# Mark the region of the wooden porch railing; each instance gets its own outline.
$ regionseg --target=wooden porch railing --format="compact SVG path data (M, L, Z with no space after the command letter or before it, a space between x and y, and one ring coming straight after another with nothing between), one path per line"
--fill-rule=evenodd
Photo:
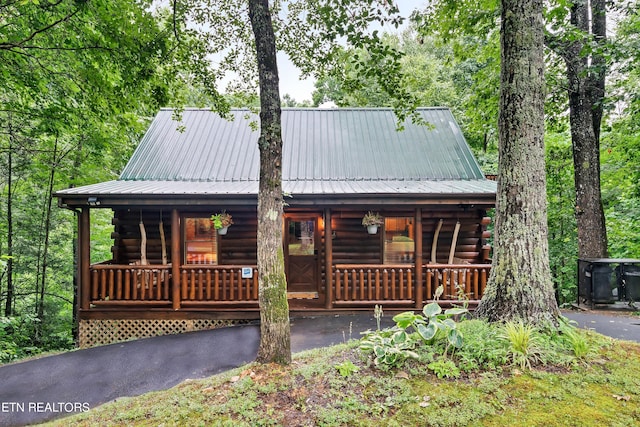
M414 286L413 282L414 268L408 264L396 265L345 264L334 265L333 277L334 297L334 304L349 303L377 304L392 302L402 304L410 304L414 297Z
M456 265L448 264L427 264L422 267L426 269L424 277L425 285L425 291L423 294L427 300L433 299L436 290L441 284L443 287L443 293L441 297L443 299L457 300L463 297L470 300L477 300L481 299L484 292L491 267L491 264L460 264Z
M101 263L92 265L90 269L91 284L90 297L91 304L106 305L139 304L170 305L172 301L171 287L172 283L171 265L122 265ZM197 304L258 303L258 280L257 267L252 266L253 278L242 278L242 266L224 265L185 265L180 267L180 304L191 305Z
M93 304L121 302L152 303L170 303L170 266L164 265L145 266L139 265L94 264L90 267L91 286L90 299Z
M180 283L181 289L181 303L186 304L203 302L228 303L258 303L258 274L256 266L252 267L252 278L242 278L242 266L224 265L211 266L195 265L186 265L180 267L181 277Z
M415 268L406 264L396 265L340 264L333 267L334 303L338 305L345 304L380 304L387 303L410 304L414 302L417 294L414 281L415 273ZM435 292L439 285L443 286L442 300L456 300L460 299L479 300L485 289L491 265L487 264L423 264L422 287L423 303L434 298Z
M405 305L410 308L418 305L416 299L421 293L423 297L421 303L432 300L437 287L443 285L441 300L457 300L463 297L469 300L480 300L484 291L491 266L487 264L426 264L422 266L420 289L416 288L416 268L408 264L386 265L356 264L339 264L333 266L332 278L333 294L332 304L339 306L349 306L383 304ZM172 269L170 265L154 265L150 266L132 265L96 264L90 267L90 303L94 305L172 306ZM243 266L225 265L184 265L179 268L180 279L179 306L189 307L200 306L248 305L253 307L257 306L259 291L257 266L252 266L252 278L242 278Z

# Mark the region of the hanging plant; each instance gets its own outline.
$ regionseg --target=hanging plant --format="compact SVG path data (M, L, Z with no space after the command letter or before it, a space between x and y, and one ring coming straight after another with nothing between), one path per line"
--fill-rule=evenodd
M376 234L378 227L384 223L384 220L380 214L376 212L368 211L364 216L362 220L362 225L368 228L367 229L369 234Z
M233 220L231 215L225 211L211 215L211 220L213 223L215 229L219 231L217 232L222 235L226 234L228 227L233 224Z
M366 227L373 225L377 225L377 226L381 225L385 222L384 221L380 214L376 212L376 213L369 211L364 216L362 220L362 225Z

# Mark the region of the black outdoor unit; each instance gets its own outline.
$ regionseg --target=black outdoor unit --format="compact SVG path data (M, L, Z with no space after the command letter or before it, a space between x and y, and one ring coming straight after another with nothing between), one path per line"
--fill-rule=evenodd
M578 259L578 299L592 304L597 303L613 303L616 298L613 291L616 286L617 281L615 277L613 268L607 263L600 263L594 259ZM620 296L619 291L617 296Z
M614 301L613 289L616 287L613 272L614 270L608 265L596 264L592 264L590 273L591 277L592 290L593 294L592 297L594 303L613 303Z
M592 259L578 259L578 302L589 302L592 306L596 303L609 304L619 301L626 301L633 302L640 301L640 259L625 259L596 258Z
M624 267L624 284L626 292L626 299L632 302L636 302L640 301L640 266L630 265Z

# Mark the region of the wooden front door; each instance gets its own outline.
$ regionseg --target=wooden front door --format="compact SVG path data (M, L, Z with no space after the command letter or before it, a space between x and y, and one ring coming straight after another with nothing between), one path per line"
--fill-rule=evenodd
M318 215L293 215L285 217L285 243L284 248L286 273L288 285L288 292L293 293L308 293L307 298L312 298L317 297L319 272L318 248L319 244L318 231Z

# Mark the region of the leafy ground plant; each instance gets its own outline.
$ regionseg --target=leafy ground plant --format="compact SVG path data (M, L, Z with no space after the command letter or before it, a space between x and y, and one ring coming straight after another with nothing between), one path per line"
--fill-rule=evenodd
M458 378L462 372L460 370L453 361L445 358L440 359L432 362L426 366L439 378Z
M500 333L500 329L494 325L480 319L470 319L459 323L460 332L465 335L464 345L455 352L456 359L461 370L465 372L489 371L500 370L508 361L508 352L506 343L499 337Z
M418 355L414 350L418 342L415 336L408 333L403 329L395 326L391 328L377 331L367 334L360 342L360 349L365 352L369 352L373 354L375 365L383 369L390 369L402 366L406 359L410 358L419 359Z
M522 369L526 368L531 369L531 364L541 361L541 342L536 330L532 325L526 324L521 321L511 321L504 324L502 333L498 336L508 343L508 355L512 363Z
M403 312L393 317L394 327L369 333L360 341L360 349L373 354L375 365L385 369L400 367L409 358L418 359L419 355L415 350L418 345L433 345L437 340L445 341L444 354L445 358L448 350L451 346L458 348L462 346L463 338L453 317L469 312L464 308L451 308L444 311L436 301L425 306L421 315L413 312Z

